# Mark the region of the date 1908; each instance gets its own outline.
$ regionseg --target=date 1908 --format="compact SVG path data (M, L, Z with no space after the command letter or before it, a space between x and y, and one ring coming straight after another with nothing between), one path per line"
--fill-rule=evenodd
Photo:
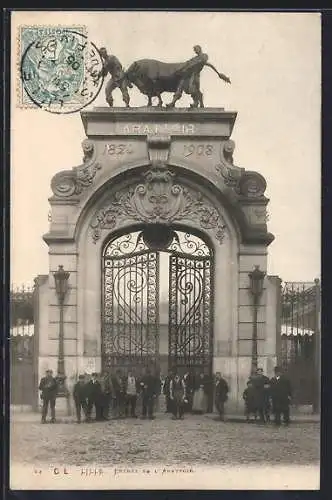
M199 156L206 156L208 157L213 155L214 149L213 145L211 144L191 144L187 145L184 145L184 157L188 157L192 155Z

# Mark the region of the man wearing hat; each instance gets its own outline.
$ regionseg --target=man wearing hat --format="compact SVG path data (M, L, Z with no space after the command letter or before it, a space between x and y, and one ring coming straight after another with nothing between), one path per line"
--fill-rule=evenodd
M183 379L181 379L179 375L175 374L174 378L170 382L170 398L172 401L172 407L173 419L183 419L184 410L184 406L188 401L186 395L186 385Z
M283 416L283 420L285 425L289 425L290 421L290 404L292 395L292 391L291 384L288 378L282 373L281 369L277 366L274 370L276 375L271 379L270 385L271 389L270 389L272 401L273 411L275 418L275 425L280 427L281 421L281 415Z
M83 411L86 418L87 416L87 393L85 381L85 376L83 375L79 375L78 381L74 386L73 392L73 396L75 404L77 419L77 423L81 423L81 411L83 408Z
M51 423L55 423L55 408L58 385L56 380L53 376L53 371L49 368L46 372L46 376L41 378L39 386L39 390L41 391L41 398L43 402L42 413L42 417L41 422L46 424L46 419L48 411L48 407L50 406L51 414Z
M98 379L98 375L95 371L91 376L91 380L86 384L87 406L87 421L90 422L91 418L92 407L94 406L96 415L96 421L100 421L103 420L102 415L102 388L100 383Z
M142 395L142 419L144 419L148 416L149 419L152 420L155 418L153 414L154 408L154 403L157 396L157 381L155 376L151 372L151 368L146 368L145 373L141 380L140 384Z

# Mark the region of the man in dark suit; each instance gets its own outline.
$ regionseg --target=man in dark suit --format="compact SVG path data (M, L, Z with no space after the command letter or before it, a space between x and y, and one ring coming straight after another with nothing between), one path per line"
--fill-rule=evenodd
M87 421L90 422L91 420L91 414L93 406L95 407L96 421L100 421L103 420L102 415L102 397L103 397L101 384L98 379L98 373L92 373L90 381L86 384L87 404Z
M228 385L225 379L222 377L220 372L217 372L215 378L215 405L217 410L219 414L220 421L224 421L224 406L226 401L227 401L229 389Z
M120 369L117 369L115 375L112 379L112 384L114 392L115 398L115 406L116 418L124 418L125 416L126 393L125 380Z
M43 402L42 413L42 417L41 422L46 424L46 419L48 411L48 407L50 406L51 414L51 423L55 423L55 408L58 385L56 380L53 376L53 371L49 369L46 372L46 376L41 378L39 386L39 390L41 391L41 398Z
M165 395L166 403L166 413L171 413L172 411L172 401L170 397L170 383L171 381L174 377L174 373L171 369L165 379L163 387L163 394Z
M275 376L271 379L270 384L270 392L272 400L272 404L273 412L275 416L275 424L280 427L281 421L281 415L283 416L283 420L286 426L290 423L290 412L289 408L292 395L291 386L289 379L284 375L282 373L280 368L276 366L275 370Z
M262 368L257 368L256 373L249 378L252 383L255 395L257 410L261 422L264 423L269 420L269 407L270 385L270 381L268 377L264 375Z
M170 397L172 401L172 407L173 419L183 419L185 402L187 401L186 392L186 385L183 379L181 379L179 375L175 374L174 378L170 381Z
M110 417L110 410L112 403L114 392L112 381L111 373L109 372L105 372L102 378L101 384L102 388L103 396L103 407L102 411L103 419L107 421Z
M186 401L188 401L189 402L184 405L184 413L189 412L189 414L192 410L193 397L194 387L194 380L193 376L190 371L188 371L184 374L183 379L184 383L186 387Z
M132 418L137 418L136 411L137 396L140 388L139 383L132 370L129 370L127 376L125 380L125 399L126 397L125 412L126 416L130 416Z
M154 402L157 395L158 387L157 389L158 381L155 376L152 375L151 370L147 367L145 374L142 378L140 384L141 389L142 393L142 418L145 419L147 415L150 420L155 418L153 415L154 406Z
M73 397L75 404L77 420L77 423L81 423L81 411L83 408L83 412L86 418L87 416L87 391L85 381L85 376L80 374L78 380L74 386L73 391Z

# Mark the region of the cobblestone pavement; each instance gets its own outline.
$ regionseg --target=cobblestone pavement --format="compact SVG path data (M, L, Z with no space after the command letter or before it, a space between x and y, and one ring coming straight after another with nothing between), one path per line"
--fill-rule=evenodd
M57 463L76 465L97 464L101 466L110 466L118 464L142 465L150 462L173 464L216 464L220 465L235 464L260 464L293 465L319 464L319 423L294 423L287 427L275 428L272 424L266 425L227 422L223 423L206 416L188 416L182 421L172 421L168 415L158 415L155 420L117 420L79 425L72 422L43 425L39 423L11 422L11 460L20 464L50 465Z

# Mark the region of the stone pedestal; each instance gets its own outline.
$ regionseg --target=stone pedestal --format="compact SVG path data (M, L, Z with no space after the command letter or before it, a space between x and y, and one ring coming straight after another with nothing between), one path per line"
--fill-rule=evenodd
M50 199L52 214L49 232L43 237L49 248L49 277L40 291L45 305L40 310L40 331L39 364L41 373L47 366L56 371L58 350L59 321L57 300L52 273L61 265L70 272L68 293L64 307L65 367L67 378L82 372L100 371L101 367L101 326L102 308L101 285L101 258L104 242L114 232L130 230L134 225L155 222L145 203L138 209L137 200L132 193L141 185L146 186L146 174L152 167L172 177L172 186L181 191L181 208L172 206L171 196L167 200L168 211L162 223L181 225L189 231L201 231L209 240L214 253L214 319L213 371L221 371L230 384L229 408L242 411L242 395L251 366L253 319L248 273L258 264L263 272L267 270L267 248L273 239L266 226L266 207L269 201L265 196L266 183L263 175L235 165L233 155L235 144L230 138L237 114L219 109L188 110L184 109L162 110L154 108L97 108L81 113L86 135L83 145L84 156L82 165L57 173L50 183L54 194ZM275 362L276 334L273 307L273 283L266 277L258 314L258 345L259 363L269 375ZM183 194L188 192L195 203L185 211L188 200Z

